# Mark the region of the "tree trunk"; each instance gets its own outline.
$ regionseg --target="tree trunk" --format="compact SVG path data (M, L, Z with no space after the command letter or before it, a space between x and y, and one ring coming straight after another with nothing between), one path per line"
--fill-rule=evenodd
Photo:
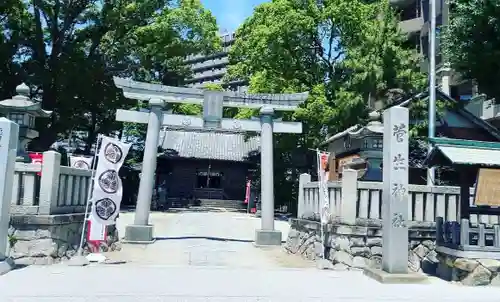
M95 130L93 129L88 131L88 134L86 139L86 143L84 151L85 156L86 155L91 155L92 144L96 143L96 139L97 135ZM96 148L98 147L96 144ZM97 151L96 149L95 151Z

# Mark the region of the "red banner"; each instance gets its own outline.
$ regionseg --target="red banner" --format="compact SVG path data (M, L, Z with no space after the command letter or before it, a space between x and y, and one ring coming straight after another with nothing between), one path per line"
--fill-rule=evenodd
M101 243L106 241L107 239L107 230L106 226L99 223L94 220L90 219L87 222L88 227L87 228L87 241L91 250L92 253L99 253L100 251L99 247Z
M243 203L248 204L249 202L250 196L251 182L252 181L248 180L246 185L245 202Z
M43 164L43 153L29 153L29 157L31 158L32 162L32 164ZM41 176L41 172L38 172L37 175L40 176Z

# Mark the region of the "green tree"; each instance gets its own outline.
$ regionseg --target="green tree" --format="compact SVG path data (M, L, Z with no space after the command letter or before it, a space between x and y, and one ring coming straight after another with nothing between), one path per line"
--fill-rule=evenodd
M416 52L403 47L405 37L399 33L397 25L398 20L386 1L377 1L368 4L360 0L326 0L320 1L274 0L257 7L254 12L237 31L237 39L230 53L230 66L228 79L241 78L250 80L250 92L280 93L310 91L310 97L296 113L279 113L277 117L303 122L303 135L276 135L275 175L278 201L289 200L299 173L304 172L314 173L315 154L308 149L317 147L330 134L336 133L366 119L369 105L378 102L389 103L397 96L419 90L425 84L425 77L419 71L419 57ZM250 111L239 112L240 117L256 114Z
M114 121L115 109L135 106L134 102L124 99L114 86L112 76L130 77L137 79L177 85L190 72L181 64L184 57L191 53L210 51L218 47L216 19L201 4L199 0L183 0L175 1L153 0L136 1L132 0L91 0L77 1L45 0L23 1L9 0L5 6L0 6L0 16L11 14L10 23L4 23L12 27L17 26L20 30L5 31L0 50L1 63L10 62L16 54L19 58L16 62L22 69L19 73L33 88L33 96L41 99L43 108L54 112L50 119L36 121L41 136L33 142L32 148L44 150L55 141L64 137L73 130L83 130L89 134L86 139L88 152L98 133L110 134L120 129L120 124ZM3 44L12 39L11 31L17 35L12 49L4 58ZM7 88L11 94L12 87L10 83Z
M19 58L22 54L21 46L20 44L22 37L21 35L23 27L26 23L28 16L23 2L19 0L5 0L0 3L0 28L1 32L0 37L0 99L10 98L14 94L14 90L21 80L23 75L19 62Z
M444 31L444 55L446 60L450 62L452 68L461 73L464 78L473 79L477 80L479 91L500 101L500 86L497 81L500 77L500 21L498 17L500 14L500 1L496 0L487 0L483 1L471 0L451 0L449 4L450 10L450 20L448 25Z

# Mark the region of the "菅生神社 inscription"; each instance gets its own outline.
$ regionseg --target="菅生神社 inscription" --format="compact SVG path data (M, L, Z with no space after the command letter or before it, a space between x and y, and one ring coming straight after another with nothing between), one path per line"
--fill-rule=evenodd
M396 228L400 228L405 226L404 221L404 219L402 213L394 213L392 219L392 226Z
M408 218L408 129L409 128L408 117L408 109L399 106L395 106L386 110L383 117L384 127L383 160L383 241L382 266L383 270L389 273L407 273L408 269L407 265L408 261L408 228L406 222Z

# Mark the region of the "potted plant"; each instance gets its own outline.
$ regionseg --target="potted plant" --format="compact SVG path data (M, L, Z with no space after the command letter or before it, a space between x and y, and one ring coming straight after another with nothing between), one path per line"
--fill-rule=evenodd
M7 256L10 256L10 253L13 248L17 242L18 240L13 234L9 234L8 237L8 247Z

